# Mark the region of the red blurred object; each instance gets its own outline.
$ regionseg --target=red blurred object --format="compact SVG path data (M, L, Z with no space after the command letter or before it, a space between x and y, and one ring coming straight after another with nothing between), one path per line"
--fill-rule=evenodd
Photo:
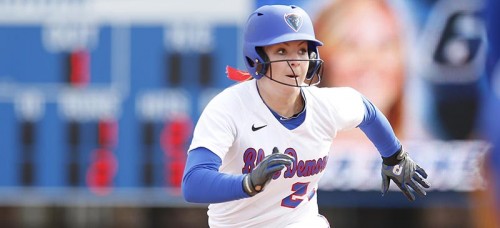
M167 182L170 186L176 187L180 187L184 170L184 166L186 158L187 145L191 132L192 124L189 118L181 118L174 119L166 122L161 135L160 142L166 158L165 170Z
M100 120L98 123L98 143L101 147L110 148L114 147L116 145L118 137L118 125L115 119L107 119L105 120Z
M114 154L110 151L105 149L96 149L92 155L92 161L87 172L86 180L89 187L91 191L97 195L106 195L110 193L112 189L112 183L115 176L118 168L118 164Z
M228 78L232 80L240 82L243 81L250 80L252 77L249 72L244 71L228 66L226 66L226 73Z
M169 163L168 170L170 174L169 179L170 185L176 187L180 187L181 185L184 169L185 163L185 159L178 159L173 161L172 161Z
M83 49L78 50L74 51L70 54L70 77L69 81L71 85L77 87L81 87L85 86L89 83L90 79L90 57L88 52Z

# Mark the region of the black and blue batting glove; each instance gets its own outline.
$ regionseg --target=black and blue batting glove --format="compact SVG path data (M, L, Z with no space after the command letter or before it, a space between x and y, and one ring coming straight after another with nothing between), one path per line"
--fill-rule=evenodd
M429 188L430 185L426 179L428 175L427 174L424 169L423 169L411 159L406 151L402 148L393 155L389 157L383 157L382 172L382 194L385 195L389 188L390 180L393 180L401 190L406 197L411 201L415 201L415 197L410 190L410 188L422 196L427 195L423 188Z
M276 172L281 170L287 166L289 166L293 163L294 159L292 156L286 154L280 153L278 149L274 146L272 154L267 156L248 174L246 174L243 180L243 189L249 196L253 196L262 191L266 185L270 182L273 176Z

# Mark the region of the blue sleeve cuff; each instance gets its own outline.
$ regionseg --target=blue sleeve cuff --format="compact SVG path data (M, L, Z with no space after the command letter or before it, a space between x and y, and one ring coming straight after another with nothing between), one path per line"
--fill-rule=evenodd
M221 166L222 162L219 156L206 148L201 147L190 151L187 159L182 182L182 190L184 198L187 202L198 203L219 203L249 197L243 190L242 183L244 175L232 175L219 172L219 167Z
M363 96L363 101L365 105L366 110L365 115L362 122L358 127L362 130L378 150L382 157L389 157L395 153L401 148L401 144L394 132L389 122L380 110L376 107L367 99Z

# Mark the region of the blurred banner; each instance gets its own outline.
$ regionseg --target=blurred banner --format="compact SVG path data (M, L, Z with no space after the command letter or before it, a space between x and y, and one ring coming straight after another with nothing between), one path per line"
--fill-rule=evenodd
M442 191L471 192L485 189L487 184L482 168L485 162L485 157L491 146L483 141L439 141L433 140L425 143L408 141L403 143L407 151L411 151L413 160L418 161L420 166L424 168L429 176L428 180L431 184L430 191ZM334 190L347 191L351 190L362 191L381 191L381 180L379 176L381 168L381 158L377 151L373 148L359 146L357 142L353 141L351 142L342 142L337 144L329 158L325 172L325 176L321 181L319 186L321 190ZM390 190L396 191L400 191L395 184L391 184Z
M324 0L320 1L296 1L312 14L317 38L325 44L319 49L321 58L325 61L325 69L321 86L348 86L357 89L375 104L387 117L404 146L418 163L429 172L429 180L432 185L431 191L473 191L486 188L487 184L483 177L485 160L491 148L490 144L481 138L477 123L479 117L481 84L480 79L484 71L486 47L484 22L482 16L483 0L453 0L405 1L378 0ZM329 178L323 179L323 189L380 190L380 180L373 175L380 169L380 159L377 152L361 131L340 132L333 144L329 162L330 172L326 174ZM288 4L287 0L274 2ZM267 5L267 0L258 2Z

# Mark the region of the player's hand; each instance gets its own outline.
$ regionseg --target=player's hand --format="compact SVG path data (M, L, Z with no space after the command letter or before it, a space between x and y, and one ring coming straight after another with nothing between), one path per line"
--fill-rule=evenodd
M411 201L415 201L415 196L410 190L410 188L422 196L427 195L423 188L429 188L430 185L426 179L427 178L427 174L424 169L423 169L411 159L406 151L402 149L390 157L384 158L383 156L382 173L382 193L384 196L387 192L390 184L390 180L393 180L401 190L406 197Z
M265 185L271 181L273 175L278 171L282 170L285 166L289 166L293 163L294 159L293 157L287 154L279 153L278 149L274 146L272 154L267 156L248 174L246 174L243 180L243 189L249 196L253 196L260 192L264 189Z

